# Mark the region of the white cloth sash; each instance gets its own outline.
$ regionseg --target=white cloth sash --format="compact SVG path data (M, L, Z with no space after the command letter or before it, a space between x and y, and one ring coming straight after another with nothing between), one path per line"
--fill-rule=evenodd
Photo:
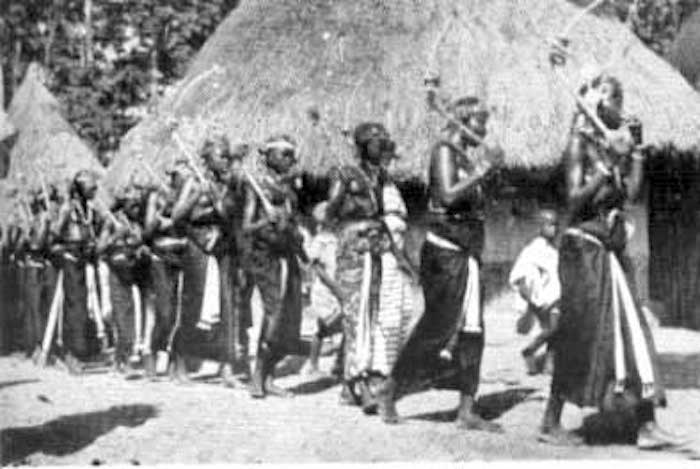
M363 264L362 279L360 293L360 302L358 310L357 326L356 333L356 353L355 362L358 374L370 369L372 360L372 341L370 296L371 282L372 261L370 252L363 253Z
M623 336L623 317L628 327L632 345L633 358L642 384L642 398L648 398L653 396L655 379L648 345L641 326L640 313L637 309L626 277L615 253L608 252L612 287L612 299L614 323L614 336L615 384L615 391L619 393L623 392L628 373L625 361L625 346ZM567 234L580 237L597 245L604 248L603 243L596 237L577 228L571 228L566 231Z
M220 308L221 304L220 283L220 273L218 263L214 256L207 256L207 263L204 289L199 321L197 327L204 330L211 330L212 326L220 321L221 313Z
M473 256L469 256L468 263L468 272L465 293L462 306L462 310L461 331L469 333L475 334L483 333L481 314L480 279L478 262ZM426 241L445 249L461 252L464 251L460 247L448 240L428 231L426 237Z
M98 270L97 268L100 291L100 306L103 320L109 321L112 317L113 313L113 306L111 300L111 291L109 279L110 275L109 265L101 259L98 264Z
M87 305L89 317L95 321L97 329L97 338L105 338L105 326L101 309L98 288L97 270L96 270L94 264L88 263L85 266L85 270L87 294Z

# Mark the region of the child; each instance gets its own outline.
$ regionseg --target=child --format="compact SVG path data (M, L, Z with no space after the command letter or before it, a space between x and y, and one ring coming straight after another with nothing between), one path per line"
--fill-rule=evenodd
M312 214L316 225L316 234L311 240L307 250L314 275L311 291L310 311L317 321L317 329L312 341L307 370L307 374L315 374L319 372L318 363L322 344L324 339L342 332L342 302L343 294L339 284L335 281L336 259L338 248L338 240L334 233L330 231L326 223L326 216L327 202L322 202L315 207ZM342 373L342 355L339 353L333 372Z
M529 374L537 374L538 370L535 354L539 348L547 342L557 328L559 317L558 303L561 290L558 274L558 251L554 244L558 230L558 220L556 212L549 210L542 210L539 215L540 227L540 234L524 248L516 260L509 277L509 283L518 293L521 300L519 307L521 315L518 321L517 329L519 334L527 334L531 328L533 320L537 318L541 331L522 352ZM545 359L549 362L551 358L548 352Z

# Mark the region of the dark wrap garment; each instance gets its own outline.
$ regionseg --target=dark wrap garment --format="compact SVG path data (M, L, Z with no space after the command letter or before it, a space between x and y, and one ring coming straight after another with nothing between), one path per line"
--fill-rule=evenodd
M259 346L266 344L280 355L294 353L299 350L302 306L301 287L301 273L298 256L300 252L301 241L294 218L297 202L296 194L288 183L281 182L272 175L267 174L257 180L267 198L277 210L283 210L290 218L288 226L282 230L276 227L269 226L246 238L245 266L259 291L263 302L264 312L260 333ZM256 220L266 216L259 203Z
M55 283L55 272L47 258L47 254L40 246L30 243L24 257L23 291L25 314L25 345L27 353L32 353L36 347L42 343Z
M116 359L118 363L126 363L131 355L138 353L142 337L136 337L136 310L137 304L134 297L134 289L141 298L141 324L139 328L143 334L145 319L145 296L142 292L148 277L148 258L144 256L139 256L137 250L141 244L134 239L131 233L107 248L106 260L110 270L109 279L109 285L114 323L116 330ZM137 229L133 224L129 223L132 229Z
M198 356L215 359L221 362L231 362L235 360L235 351L228 340L229 332L234 313L233 283L234 279L232 258L235 254L235 242L230 228L230 222L213 209L212 200L210 194L203 194L188 223L186 230L189 241L181 256L183 279L181 305L181 322L174 336L173 349ZM219 275L219 315L218 322L210 323L203 321L202 312L207 279L208 263L212 258L216 263Z
M571 227L564 233L560 247L559 273L561 282L561 317L558 330L551 340L555 367L552 382L552 392L579 406L602 406L605 399L610 399L613 390L631 392L637 399L641 397L657 404L665 402L665 394L658 374L658 358L651 333L636 295L632 264L626 252L627 234L626 223L620 210L625 198L624 191L611 183L602 189L608 195L602 200L584 207L572 217ZM643 386L639 367L641 362L635 356L635 346L632 333L635 322L640 327L643 346L639 349L646 349L654 381ZM626 315L618 293L613 293L612 263L620 266L633 300L633 311ZM619 307L620 333L626 376L622 382L616 378L616 341L615 298Z
M479 302L478 331L465 332L463 321L465 317L464 304L469 276L479 274L469 271L470 257L474 267L478 268L484 241L483 199L480 188L476 187L472 199L460 207L449 210L441 205L431 191L428 219L428 238L422 246L420 272L425 301L425 310L402 349L392 371L392 376L396 382L396 398L432 387L459 390L465 394L475 395L478 388L481 360L484 348L483 305ZM442 350L450 350L452 359L440 358ZM433 160L443 144L439 143L433 148Z
M173 229L166 232L158 232L148 241L151 252L148 275L147 294L152 299L155 309L155 322L153 327L151 348L151 352L170 351L172 337L176 324L178 308L181 308L181 299L178 295L182 273L182 256L187 249L189 241L185 235ZM170 203L171 207L166 207L166 216L170 216L169 209L173 209Z
M64 291L63 314L63 344L65 349L79 359L84 359L95 352L93 341L88 341L89 332L88 291L86 283L86 266L88 262L95 262L94 246L96 241L96 234L99 230L98 223L94 209L88 205L87 211L77 200L71 200L71 207L69 225L75 226L80 234L80 239L73 238L75 232L69 227L65 228L73 233L69 236L59 236L60 250L60 267L63 272L63 287Z

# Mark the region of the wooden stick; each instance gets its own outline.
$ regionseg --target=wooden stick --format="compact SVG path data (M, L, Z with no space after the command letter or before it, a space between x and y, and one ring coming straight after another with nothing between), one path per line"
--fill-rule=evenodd
M176 132L173 132L172 137L178 146L180 150L186 157L189 165L195 174L200 183L206 183L206 179L200 168L196 164L196 160L194 156L188 151L180 137Z
M263 208L263 209L268 217L272 217L275 211L273 205L266 196L263 191L261 187L252 175L244 168L243 173L246 178L250 184L256 194L260 198Z

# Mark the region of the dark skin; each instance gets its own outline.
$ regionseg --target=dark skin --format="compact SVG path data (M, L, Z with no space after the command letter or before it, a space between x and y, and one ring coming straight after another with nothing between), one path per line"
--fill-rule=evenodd
M51 226L51 233L60 238L65 234L66 240L77 241L82 240L82 235L79 228L70 223L70 216L72 209L71 199L69 197L60 208L55 224ZM94 198L97 191L97 185L95 179L88 179L78 184L82 187L78 196L78 200L86 214L88 209L88 202Z
M245 202L242 229L245 234L254 234L271 225L281 227L285 225L287 216L281 211L274 211L258 218L258 212L261 204L254 189L248 183L245 190ZM269 168L278 176L283 177L289 174L296 161L294 154L280 149L270 149L266 156L266 162Z
M216 213L222 218L226 219L230 208L227 202L231 202L227 196L229 186L235 177L240 165L239 161L230 159L224 149L219 148L207 156L205 163L210 177L213 182L202 182L193 177L187 178L183 184L172 212L172 221L176 223L193 218L197 218ZM202 203L205 197L209 199L211 203Z
M382 165L386 163L387 158L376 145L368 145L366 151L360 164L360 167L368 178L371 184L375 185L378 183L382 170ZM348 183L340 178L333 181L329 190L326 222L338 218L340 209L342 205L345 195L349 193L352 189ZM379 228L382 224L378 221L368 220L365 220L353 226L362 231L373 228ZM363 198L355 202L363 205L360 208L362 213L371 213L374 207L371 200Z
M97 247L98 253L105 253L110 246L122 245L123 246L134 246L141 245L142 241L142 232L138 225L140 216L140 211L138 208L139 200L129 200L127 203L127 208L121 210L115 215L114 220L108 219L100 233L97 243Z
M453 158L453 150L444 144L435 155L431 165L430 183L436 190L435 194L442 205L449 209L457 208L470 200L478 183L484 178L495 165L489 160L480 160L473 163L465 161L463 157L458 156L457 161ZM452 145L464 152L473 144L463 132L457 129L449 132L447 139ZM465 125L477 133L484 132L485 122L478 122L473 118L469 118ZM467 171L468 175L460 180L459 176L459 168ZM496 148L488 148L488 153L494 154L501 151Z
M609 195L610 189L606 187L611 177L601 168L605 167L611 172L613 163L606 161L594 147L587 142L586 138L580 135L574 135L571 140L570 149L568 156L565 162L566 166L567 196L569 205L574 212L588 203L603 200ZM623 176L626 182L626 195L629 200L637 200L642 186L644 165L641 152L634 148L632 155L632 163L628 173ZM585 165L587 161L592 161L596 166L596 172L589 180L585 182Z
M165 217L164 213L167 203L164 195L156 191L153 191L148 194L146 202L146 208L144 220L144 238L152 238L159 232L167 231L173 228L174 224L171 218Z

